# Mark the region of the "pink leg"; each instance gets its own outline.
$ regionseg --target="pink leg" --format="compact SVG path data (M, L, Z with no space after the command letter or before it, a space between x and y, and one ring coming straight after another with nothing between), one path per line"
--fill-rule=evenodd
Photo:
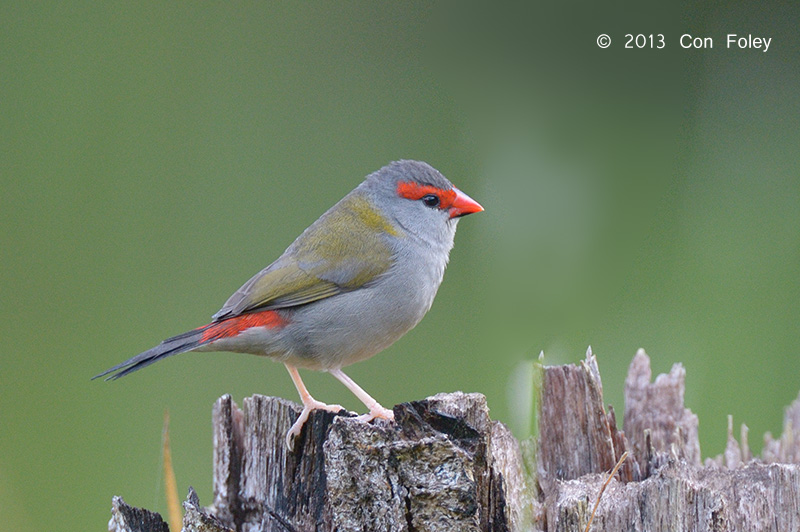
M376 418L380 418L390 420L394 420L394 416L393 411L383 407L372 397L360 387L349 377L339 369L334 370L328 372L341 382L363 402L365 406L369 409L369 413L355 418L361 421L368 422Z
M293 438L299 436L303 426L312 410L319 409L325 410L336 413L346 409L339 405L329 405L316 400L312 397L306 388L296 368L295 367L285 363L285 365L294 383L303 403L303 410L287 434L286 439L287 448L293 448L292 442Z

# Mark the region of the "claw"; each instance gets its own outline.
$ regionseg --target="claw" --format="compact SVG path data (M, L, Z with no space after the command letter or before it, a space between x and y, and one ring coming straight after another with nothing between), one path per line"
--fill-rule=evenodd
M394 414L392 410L387 409L383 407L379 404L375 403L371 409L369 413L358 416L355 419L362 422L370 422L375 419L385 419L390 421L394 421Z
M345 408L337 404L330 405L316 400L309 396L304 402L303 409L297 419L288 432L286 436L286 444L288 449L293 449L294 438L299 437L303 427L309 416L313 410L324 410L335 413L343 411L348 412Z

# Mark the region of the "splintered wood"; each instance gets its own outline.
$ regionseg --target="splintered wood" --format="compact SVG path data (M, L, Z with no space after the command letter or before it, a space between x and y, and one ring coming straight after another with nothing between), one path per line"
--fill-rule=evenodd
M617 431L612 411L606 411L602 401L602 387L595 357L590 352L579 366L544 367L542 390L538 466L544 516L529 529L549 532L583 530L610 466L625 450L630 453L616 480L612 480L602 497L592 525L592 531L800 531L800 468L796 463L771 463L774 457L796 457L800 425L793 422L800 417L800 398L787 410L783 436L778 440L768 439L762 459L747 462L731 435L726 453L728 463L737 467L727 468L720 457L701 465L697 418L683 403L685 371L679 363L666 375L660 375L652 383L649 359L641 349L631 364L626 382L624 431ZM567 460L552 449L574 450ZM609 438L614 442L612 454Z
M684 406L685 371L679 363L652 382L649 358L641 349L632 360L625 386L624 428L618 429L614 409L605 406L598 363L591 350L579 365L542 367L538 441L517 442L504 425L490 420L485 398L478 394L440 394L425 400L395 406L395 422L362 423L350 417L314 411L293 450L286 447L284 437L301 407L283 399L260 396L245 398L241 410L228 395L218 399L213 410L214 462L214 501L203 509L192 490L185 504L184 530L209 532L304 531L584 531L596 505L591 531L800 531L800 397L785 411L784 430L778 439L767 434L761 458L752 458L744 425L737 443L731 422L725 454L701 463L697 417ZM156 514L134 508L115 497L109 531L163 531L167 527ZM626 451L627 458L609 481L609 473Z

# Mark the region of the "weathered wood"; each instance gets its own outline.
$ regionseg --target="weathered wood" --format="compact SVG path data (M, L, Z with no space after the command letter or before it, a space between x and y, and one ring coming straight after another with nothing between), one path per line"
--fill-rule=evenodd
M200 507L199 499L194 489L190 487L187 499L183 504L184 511L183 528L183 532L236 532L228 527L216 516L209 511Z
M539 421L540 425L539 460L538 472L540 485L547 486L551 481L576 479L590 473L610 470L616 462L613 433L617 430L615 424L611 423L603 404L602 386L595 356L588 356L579 366L569 365L546 367L543 374Z
M800 531L800 499L798 495L800 472L796 465L751 463L742 468L733 470L695 467L684 461L676 461L665 465L651 477L639 482L623 483L612 480L602 498L592 526L592 531L777 531ZM584 530L590 512L605 475L590 475L578 481L563 482L550 497L547 506L547 531L571 531Z
M108 528L109 532L170 532L167 523L163 520L159 514L148 510L133 507L125 503L122 497L114 496L112 499L112 516L108 524Z
M777 457L786 460L797 456L797 442L800 437L800 398L786 411L784 433L778 441L768 437L762 460L750 460L746 438L740 447L733 438L731 426L726 454L701 465L696 416L683 405L685 371L677 364L668 375L660 375L652 383L648 356L641 349L631 364L625 390L625 430L622 434L604 423L612 418L604 409L595 357L590 352L580 366L544 367L540 427L540 448L568 450L571 443L580 455L567 460L553 453L540 453L538 466L547 519L532 523L536 530L559 531L583 530L605 477L603 463L609 456L608 437L615 441L614 458L629 450L632 467L610 483L602 498L591 530L670 531L800 531L800 467L795 463L767 463ZM560 402L570 403L560 417L545 414L546 405ZM585 475L576 480L576 472Z
M193 490L185 504L184 530L209 532L394 530L399 531L583 531L607 473L626 450L630 456L603 494L592 527L592 531L800 531L800 396L785 412L783 433L775 440L768 433L761 458L752 459L744 424L737 443L730 420L725 452L701 465L697 417L684 406L685 370L678 364L652 382L649 359L641 349L631 363L626 381L624 431L618 429L614 410L604 405L598 362L590 351L580 364L542 368L538 440L518 443L504 425L490 420L484 396L476 394L441 394L421 401L395 406L395 423L381 421L367 424L346 416L320 411L312 414L293 450L285 447L284 436L301 409L290 401L256 395L245 399L241 409L226 395L214 404L214 501L208 509L201 509ZM163 531L166 525L156 515L127 506L115 497L109 531Z
M636 464L640 473L633 478L639 481L652 475L658 467L671 459L686 460L689 464L697 466L701 465L697 416L684 406L685 370L681 364L674 364L669 374L661 374L652 383L649 359L643 349L638 351L630 365L625 384L624 432L627 436L632 454L631 462Z
M256 396L246 399L241 412L228 395L217 401L214 408L215 432L215 495L212 513L236 530L509 530L508 522L520 516L507 514L505 475L521 477L520 464L506 458L519 453L516 441L503 427L490 421L484 396L476 394L440 394L429 399L395 407L395 423L381 422L370 424L325 412L314 412L293 451L286 448L283 438L299 412L299 406L281 399ZM506 449L501 450L491 444L494 433Z

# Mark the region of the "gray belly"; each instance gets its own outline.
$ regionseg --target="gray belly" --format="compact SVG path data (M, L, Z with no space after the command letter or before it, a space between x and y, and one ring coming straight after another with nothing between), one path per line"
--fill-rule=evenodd
M381 284L339 295L296 309L290 317L291 325L286 327L281 343L289 349L279 359L301 367L324 370L343 367L370 357L391 345L419 322L431 306L433 295L426 297L410 286L386 286Z

